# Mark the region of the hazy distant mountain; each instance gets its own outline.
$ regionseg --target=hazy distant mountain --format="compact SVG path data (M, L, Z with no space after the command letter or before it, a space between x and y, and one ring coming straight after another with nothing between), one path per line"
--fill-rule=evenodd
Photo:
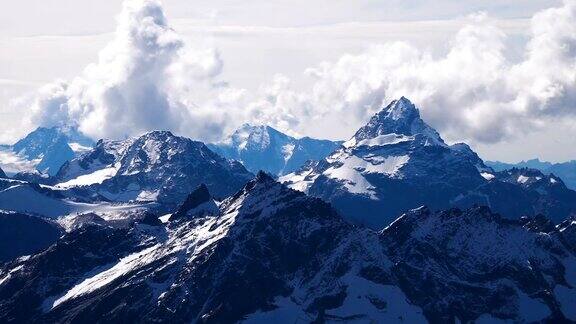
M0 165L13 163L15 169L13 173L22 172L31 172L34 170L51 175L55 175L58 170L65 162L70 160L91 148L95 144L91 139L81 134L75 128L59 127L46 128L44 127L39 127L22 139L10 146L4 146L2 150L6 156L11 161L2 161L0 158Z
M282 133L269 126L254 126L245 124L226 139L219 143L209 145L209 147L219 154L227 158L239 161L251 172L256 173L261 170L276 175L283 175L294 171L301 167L307 160L319 160L324 158L342 144L338 141L320 140L307 137L299 138L295 138Z
M558 163L545 162L538 159L533 159L531 160L523 161L514 164L495 161L486 161L486 165L491 167L497 171L502 171L517 168L528 168L537 169L546 174L554 174L562 179L568 188L576 190L576 160Z
M557 178L540 174L536 175L527 170L518 170L515 181L510 181L510 175L497 173L486 165L466 144L447 145L435 130L425 123L420 117L418 109L405 97L393 102L378 113L348 141L322 161L309 165L296 172L279 178L291 187L328 201L352 221L378 229L385 227L398 215L410 209L423 205L436 209L445 209L452 206L467 207L475 205L487 205L509 218L515 218L536 213L544 213L556 221L561 221L576 210L576 192L570 190ZM531 177L538 180L539 188L526 185Z
M540 159L531 159L533 160L522 161L515 164L496 161L486 161L485 163L496 171L502 171L514 168L528 168L537 169L542 171L552 166L552 163L538 160Z

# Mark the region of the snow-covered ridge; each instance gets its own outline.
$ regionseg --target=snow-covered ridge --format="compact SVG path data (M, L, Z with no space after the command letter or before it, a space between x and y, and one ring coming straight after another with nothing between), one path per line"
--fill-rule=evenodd
M314 175L313 173L320 173L324 176L341 182L343 186L349 193L365 195L374 200L380 200L374 191L375 187L365 175L370 174L378 174L393 178L403 178L401 169L410 159L410 154L387 153L383 150L394 150L399 145L417 145L424 140L424 146L429 145L432 137L434 143L445 145L435 131L428 126L420 119L418 111L413 104L404 97L393 102L376 115L349 140L342 144L342 148L329 155L325 160L328 164L321 164L322 169L308 172L305 177L295 173L282 177L281 181L287 183L291 188L306 192L313 183L312 179L318 178L319 174Z
M419 135L425 137L424 142L428 145L433 145L446 146L438 132L424 122L420 117L419 111L414 104L404 97L399 98L401 99L394 100L387 106L383 108L380 112L373 116L365 126L360 128L353 137L359 142L366 139L374 139L382 135L398 134L408 136Z
M218 195L229 194L240 187L253 176L237 162L224 159L213 152L205 144L187 138L176 136L167 131L152 131L141 136L120 141L100 140L94 149L64 165L56 177L59 181L56 188L68 189L82 187L110 200L123 202L138 201L155 201L175 206L185 199L186 195L201 183L205 183Z
M557 227L544 225L541 219L507 220L485 208L436 212L424 207L406 213L380 233L346 223L327 203L286 188L264 173L260 173L240 190L217 205L218 214L206 215L195 209L212 199L206 186L199 187L195 198L191 196L185 216L151 224L139 223L123 230L104 226L88 226L66 234L61 242L43 253L14 262L0 269L0 300L6 300L0 319L17 316L35 323L50 319L74 316L115 321L130 315L132 319L160 321L177 318L182 322L207 321L239 322L312 320L326 316L339 321L393 322L399 319L416 322L437 321L445 322L486 320L508 320L518 322L546 321L558 317L573 320L572 305L576 270L574 221L568 221ZM61 267L42 267L52 260L58 260ZM22 306L29 310L26 314L16 313ZM10 287L24 287L16 295Z
M507 170L527 168L540 170L544 175L553 175L557 178L561 179L567 187L573 190L576 190L576 160L569 161L561 163L553 163L541 161L538 159L532 159L530 160L524 161L514 164L491 161L487 161L486 164L493 167L497 171L505 171ZM554 181L559 182L556 178L549 181Z
M127 150L134 142L136 138L130 138L122 141L102 140L98 141L94 149L86 152L79 157L65 164L55 177L63 183L66 183L82 177L82 178L67 185L66 187L88 185L93 183L101 183L109 174L113 173L113 169L117 169L119 165L118 163L122 158ZM92 183L88 180L94 181Z
M116 166L107 167L103 169L98 169L92 173L86 174L81 175L76 178L60 183L56 184L55 187L60 188L67 188L79 186L86 186L94 184L101 184L105 180L115 176L118 170L119 165L114 165Z
M379 199L374 194L374 188L365 177L366 174L381 174L393 177L402 177L399 171L410 159L408 155L398 156L390 156L385 158L377 156L372 156L361 158L354 155L349 155L338 159L338 163L324 171L323 175L328 177L342 181L347 190L351 193L358 194L366 194L373 199Z
M378 229L385 227L399 214L423 204L436 208L446 208L450 206L468 207L475 205L493 206L508 218L514 218L535 213L550 213L553 219L561 219L571 212L576 212L576 193L569 190L555 178L546 178L541 172L505 174L496 172L484 164L481 158L465 143L447 145L436 131L421 119L418 109L405 97L392 102L371 118L365 126L361 127L349 141L317 164L302 169L280 178L282 182L293 188L324 199L334 204L342 213L353 221ZM522 197L522 202L510 197Z
M361 140L357 142L355 136L348 141L342 145L347 148L365 146L380 146L397 144L399 143L413 141L415 136L408 136L401 134L390 133L392 134L387 134L379 135L374 138L366 139Z

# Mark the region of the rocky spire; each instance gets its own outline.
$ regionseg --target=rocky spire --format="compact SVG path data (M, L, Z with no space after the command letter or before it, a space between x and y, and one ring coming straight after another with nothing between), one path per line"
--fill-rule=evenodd
M366 125L358 130L354 137L358 141L366 139L375 138L381 135L394 134L409 136L415 136L417 135L424 136L429 139L434 143L443 145L444 143L439 134L431 127L422 120L418 109L411 101L404 97L393 101L370 119Z

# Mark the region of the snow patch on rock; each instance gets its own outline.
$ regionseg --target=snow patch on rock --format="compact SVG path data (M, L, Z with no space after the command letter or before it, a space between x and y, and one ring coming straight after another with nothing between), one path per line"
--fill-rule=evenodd
M99 169L91 173L82 175L68 181L60 183L55 186L58 188L68 188L78 186L85 186L95 184L100 184L107 179L114 177L118 171L119 165L108 167L103 169Z

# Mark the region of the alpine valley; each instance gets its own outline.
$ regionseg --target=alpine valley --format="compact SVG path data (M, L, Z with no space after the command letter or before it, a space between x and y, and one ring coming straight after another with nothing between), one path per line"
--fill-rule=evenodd
M17 143L3 148L0 176L0 323L461 323L565 323L576 322L576 195L556 173L521 167L493 170L465 143L449 145L420 116L418 108L403 96L387 105L345 142L290 137L268 126L244 125L222 142L207 144L163 131L152 131L130 139L92 141L73 128L40 128ZM7 171L23 165L32 166L25 172Z

